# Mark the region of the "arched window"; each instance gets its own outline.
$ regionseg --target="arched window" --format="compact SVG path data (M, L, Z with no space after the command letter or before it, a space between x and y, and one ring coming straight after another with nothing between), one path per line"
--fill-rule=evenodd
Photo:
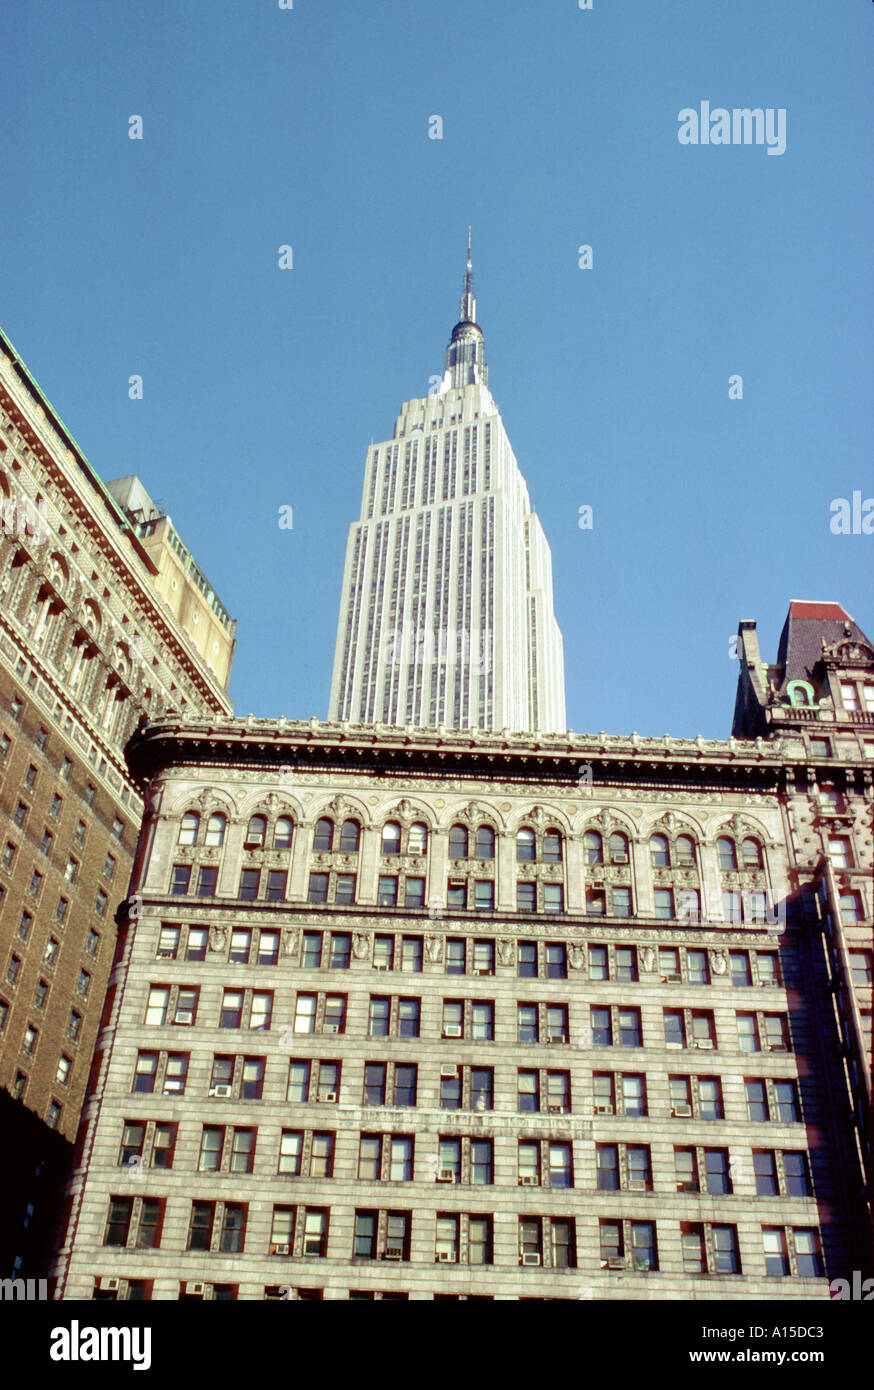
M552 863L561 862L563 857L563 843L561 833L555 829L549 829L545 834L543 844L543 858L545 862Z
M200 816L194 812L188 812L183 817L181 821L178 844L191 846L196 845L200 821Z
M688 836L682 835L675 840L675 853L678 866L687 867L694 866L695 862L695 848L693 840Z
M476 835L476 859L481 860L493 860L495 856L495 837L494 830L489 825L482 825L477 828Z
M451 859L466 859L468 855L468 831L464 826L456 824L451 827L449 834L449 855Z
M595 831L587 831L584 837L584 841L585 861L589 864L603 864L603 843L601 835Z
M759 868L763 867L763 859L762 848L758 841L752 838L745 838L742 843L741 850L743 865L746 868Z
M245 848L262 848L265 844L267 825L266 817L259 814L250 819L246 835Z
M334 823L328 818L322 818L316 824L314 832L313 845L314 852L331 852L333 845Z
M612 863L626 863L628 860L628 841L626 836L619 832L615 832L610 836L609 843L609 849L610 859Z
M359 848L360 832L360 823L354 819L347 819L342 826L341 831L340 850L345 853L357 853Z
M389 822L384 825L382 832L382 854L387 855L399 855L401 850L401 826L395 822Z
M286 850L291 847L293 831L293 823L290 817L283 816L278 818L275 824L273 839L273 849Z
M737 866L737 862L736 849L733 841L729 838L725 837L721 837L717 841L718 862L720 870L727 871L736 870Z
M221 847L224 841L226 826L226 817L221 813L214 813L209 817L206 834L206 845L212 847Z
M516 857L519 862L533 861L536 857L536 844L534 831L526 826L517 831L516 842Z
M423 855L427 852L427 826L423 823L415 823L410 827L408 843L408 851L410 854Z
M650 844L651 863L653 867L670 867L670 857L668 840L664 835L656 834L651 837Z

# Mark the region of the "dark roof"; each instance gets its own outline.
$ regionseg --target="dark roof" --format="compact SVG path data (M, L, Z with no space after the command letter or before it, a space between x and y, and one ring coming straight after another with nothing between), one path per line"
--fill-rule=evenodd
M865 635L842 606L834 602L792 600L780 639L776 666L782 668L782 690L789 681L797 679L811 681L813 670L821 657L823 638L829 646L846 635L869 644Z

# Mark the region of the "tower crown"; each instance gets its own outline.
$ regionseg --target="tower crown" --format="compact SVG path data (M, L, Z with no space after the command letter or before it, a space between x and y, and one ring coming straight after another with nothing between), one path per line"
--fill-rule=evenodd
M474 294L471 254L471 235L469 226L466 267L460 303L460 317L452 331L450 342L446 350L445 367L446 375L444 387L463 387L470 384L488 385L488 369L485 361L483 332L476 322L476 302Z

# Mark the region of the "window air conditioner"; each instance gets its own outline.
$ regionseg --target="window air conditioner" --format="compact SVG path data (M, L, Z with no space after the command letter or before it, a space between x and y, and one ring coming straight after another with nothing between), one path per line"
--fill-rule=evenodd
M596 1102L594 1106L594 1112L597 1114L614 1114L614 1105L610 1102Z
M191 1025L194 1020L194 1013L190 1010L178 1010L175 1016L174 1022L177 1024Z
M442 1250L436 1252L436 1262L445 1263L454 1263L455 1261L453 1254L449 1251Z
M458 1072L457 1066L451 1066L445 1065L440 1067L440 1074L442 1078L457 1078Z
M455 1183L455 1171L452 1169L441 1169L436 1176L436 1181L440 1182Z
M159 948L157 952L157 957L165 959L175 959L175 952L173 948Z
M117 1291L120 1286L120 1279L117 1277L110 1277L106 1278L102 1278L100 1282L100 1288L110 1291Z
M337 1092L328 1092L323 1095L319 1095L318 1100L324 1103L337 1103Z
M606 887L604 878L590 880L587 886L593 890L602 890Z
M602 1263L602 1267L615 1270L626 1268L626 1261L624 1257L620 1256L616 1257L611 1257Z
M551 1030L546 1041L549 1043L565 1043L567 1039L563 1031L559 1030Z
M186 1293L193 1295L202 1297L204 1295L206 1286L204 1282L186 1282Z
M566 1113L566 1107L561 1104L555 1104L551 1105L548 1105L548 1113L553 1114L562 1114Z
M686 1103L679 1103L672 1106L671 1113L673 1117L684 1118L688 1118L692 1117L692 1108L690 1104Z
M232 1085L223 1084L221 1085L216 1085L210 1088L209 1094L211 1097L228 1098L232 1097Z
M386 1248L383 1255L383 1259L398 1261L403 1259L404 1253L403 1247L391 1246Z
M383 972L388 971L390 967L387 963L375 963L373 968L377 971Z
M695 1045L698 1049L713 1050L714 1046L713 1040L709 1039L695 1039Z
M521 1264L524 1266L530 1266L532 1267L541 1265L541 1255L538 1253L523 1253L521 1257Z
M628 855L624 853L615 853L611 855L611 862L614 864L628 864Z
M661 982L666 983L682 983L682 975L676 972L672 972L661 976Z
M518 1185L531 1186L539 1185L537 1177L534 1175L524 1175L520 1176Z
M340 1026L337 1024L324 1024L324 1032L327 1033L337 1034L340 1030Z
M477 976L489 976L493 973L491 967L486 966L484 967L475 967L472 973Z
M443 1031L443 1036L446 1037L460 1038L462 1035L462 1025L449 1024L444 1026Z
M285 1243L281 1243L279 1244L275 1244L271 1246L271 1254L282 1255L287 1256L290 1252L289 1244Z
M647 1190L649 1185L646 1180L638 1179L630 1179L628 1182L628 1189L634 1191L643 1191Z

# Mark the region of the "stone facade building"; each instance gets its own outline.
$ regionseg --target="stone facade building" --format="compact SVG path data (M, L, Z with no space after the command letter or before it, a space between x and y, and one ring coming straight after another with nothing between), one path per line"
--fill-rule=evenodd
M727 741L541 735L312 722L160 719L136 734L128 754L147 806L100 1036L57 1281L60 1298L247 1299L828 1299L830 1281L870 1267L870 1214L865 1202L870 1079L871 825L874 652L845 614L811 617L793 605L779 663L762 665L751 624L741 624L737 733ZM808 616L827 640L806 678L792 667L809 645Z
M158 546L105 487L6 338L0 335L0 809L0 1087L70 1143L75 1139L115 942L113 913L125 895L143 807L123 756L124 745L140 719L171 710L198 716L230 714L227 690L235 627L192 561L160 591L168 555L178 564L180 541L166 516ZM3 1271L41 1272L48 1236L39 1221L63 1153L52 1135L43 1171L37 1158L39 1128L22 1118L28 1141L3 1145L4 1209L0 1255ZM16 1108L4 1100L7 1135L15 1130Z

